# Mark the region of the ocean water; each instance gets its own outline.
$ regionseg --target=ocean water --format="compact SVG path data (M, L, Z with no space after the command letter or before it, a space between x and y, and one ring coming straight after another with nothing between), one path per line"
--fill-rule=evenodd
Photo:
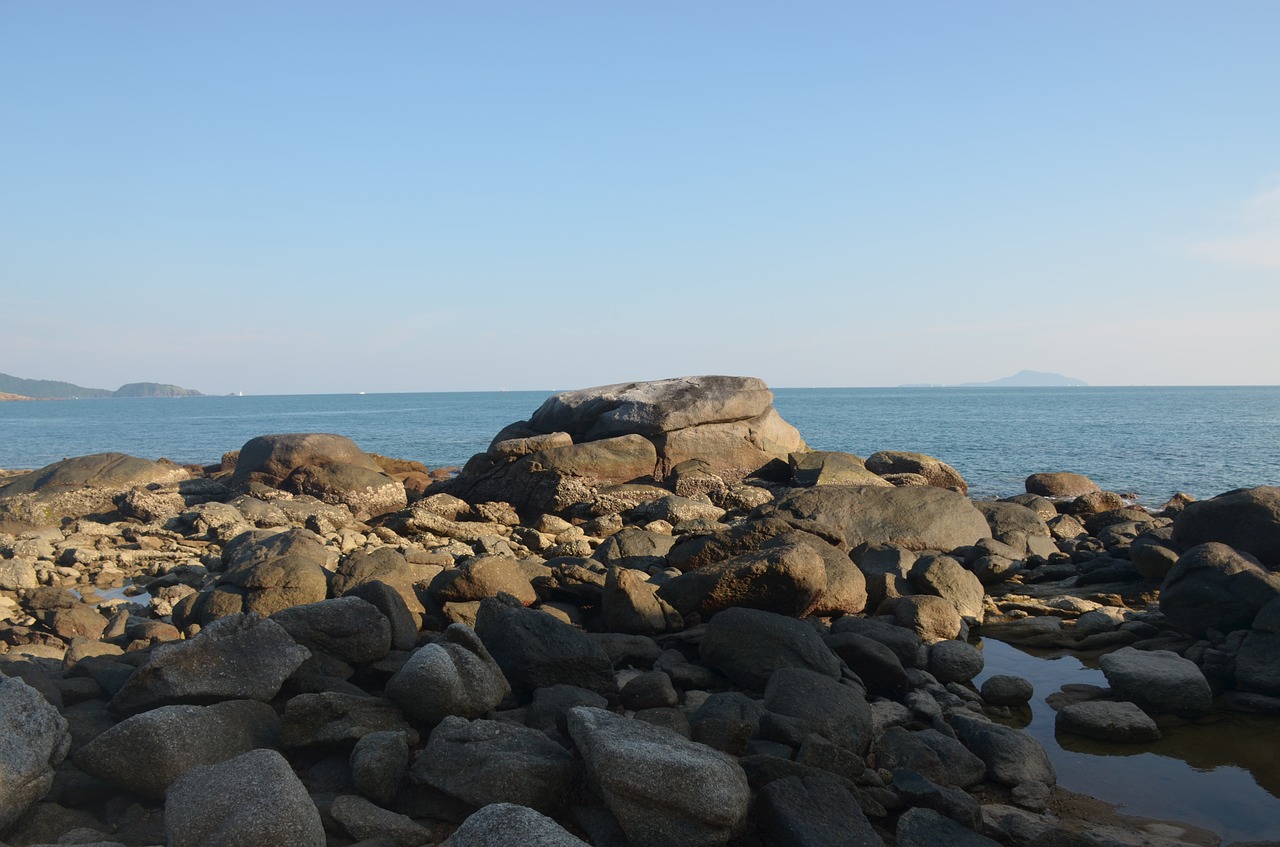
M1157 505L1179 490L1203 499L1233 488L1280 482L1280 387L1001 388L775 389L775 405L782 416L798 428L812 449L847 451L862 456L889 449L925 452L953 465L969 481L972 496L1008 496L1022 491L1024 478L1033 472L1067 470L1086 474L1106 489L1135 494L1146 505ZM551 392L466 392L441 393L164 398L118 398L0 403L0 468L36 468L70 456L111 451L188 463L211 463L256 435L283 432L333 432L351 437L365 450L440 467L460 465L486 445L503 425L527 418Z

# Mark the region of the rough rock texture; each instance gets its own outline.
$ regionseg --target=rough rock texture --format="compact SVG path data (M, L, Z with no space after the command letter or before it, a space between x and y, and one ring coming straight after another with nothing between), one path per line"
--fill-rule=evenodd
M276 746L279 738L280 721L272 707L259 701L239 700L219 703L207 707L184 705L161 707L130 717L93 739L75 754L75 764L90 775L123 789L147 797L159 799L175 779L193 767L218 763L254 749Z
M1025 488L1027 493L1049 497L1072 498L1099 491L1099 487L1086 476L1069 472L1047 472L1033 474L1026 479Z
M160 706L186 703L200 705L224 700L245 699L269 701L278 693L282 684L309 655L309 651L298 645L279 624L250 615L232 615L218 620L203 629L194 639L156 646L148 659L128 680L110 701L111 709L123 714L132 714Z
M788 458L794 484L803 487L823 485L868 485L887 488L892 484L867 468L864 461L855 455L841 452L811 451L791 454Z
M932 487L879 488L860 486L824 486L801 491L784 498L776 508L780 514L842 528L849 548L865 544L895 544L910 550L949 550L974 543L989 534L990 530L984 517L962 494Z
M976 717L953 715L951 722L958 739L972 752L986 763L988 778L1003 785L1012 786L1030 782L1036 782L1051 786L1056 783L1056 773L1043 746L1029 734Z
M1203 636L1210 627L1222 633L1248 628L1259 611L1269 602L1280 595L1280 574L1271 573L1250 556L1244 555L1222 543L1210 542L1188 549L1169 572L1161 586L1159 608L1174 626L1192 635Z
M708 625L700 644L700 652L703 662L723 673L742 687L752 690L763 690L776 669L789 667L804 668L834 679L840 676L840 663L813 627L794 618L754 609L731 608L714 617Z
M1280 486L1260 486L1225 493L1211 499L1189 503L1174 519L1173 542L1182 551L1207 542L1221 542L1255 557L1267 566L1280 569Z
M901 474L916 474L925 478L930 486L955 490L962 494L966 494L968 490L967 484L959 472L946 463L926 454L900 451L880 451L868 457L866 461L867 469L878 475Z
M304 529L293 528L278 532L253 530L236 537L225 545L222 558L224 569L214 586L203 590L193 605L192 617L204 624L228 614L253 613L266 616L292 606L321 602L328 596L328 580L326 566L334 557L315 534Z
M1141 651L1129 646L1099 658L1099 663L1109 683L1119 697L1131 701L1150 714L1174 714L1191 718L1204 713L1211 707L1212 697L1210 687L1203 673L1195 663L1167 650Z
M282 626L297 643L314 652L324 652L349 664L358 666L373 663L385 657L391 648L391 623L374 605L358 597L350 596L290 607L273 614L270 618Z
M573 760L568 751L539 731L515 724L488 720L469 721L453 716L445 718L432 732L429 740L413 764L414 779L476 808L493 803L512 802L552 815L562 811L569 797L573 773Z
M573 707L567 714L568 730L584 760L589 781L609 807L632 847L660 847L677 844L693 846L724 844L745 825L751 795L745 772L735 760L705 745L694 743L670 730L589 707Z
M136 486L171 483L189 478L186 469L167 461L155 462L119 453L103 453L63 460L9 481L0 488L0 523L11 522L19 525L40 526L57 526L63 517L78 517L116 511L115 498Z
M454 623L431 643L416 650L386 685L386 695L416 721L430 725L437 724L450 714L470 719L480 717L494 708L511 690L501 669L473 630L461 623Z
M445 844L451 847L508 847L514 843L525 847L589 847L586 843L574 836L554 821L530 808L509 803L493 803L485 806L468 817Z
M788 777L772 781L761 790L755 812L767 843L797 847L873 847L884 844L857 802L836 777L818 772L811 775Z
M705 619L730 607L747 607L797 617L803 616L816 606L827 588L826 569L823 557L808 544L793 542L771 546L724 561L711 563L687 572L658 588L658 595L686 617L695 612Z
M700 376L612 385L557 394L545 401L528 422L513 424L498 434L489 453L473 458L448 488L466 501L503 500L523 512L553 512L593 499L601 488L624 482L664 479L686 461L700 460L703 474L733 483L775 460L807 449L795 428L783 421L772 407L772 394L761 380L746 377ZM540 446L532 452L535 439L566 432L574 443L566 446Z
M403 484L384 472L378 463L346 436L318 433L292 433L257 436L241 447L230 485L240 489L253 481L317 497L322 502L347 506L358 520L393 512L406 506L407 498Z
M71 742L67 722L47 700L21 679L0 677L0 832L4 831L32 804L42 799L52 787L55 769L67 755Z
M324 847L326 840L319 813L304 787L280 753L266 749L252 751L218 764L192 768L177 779L169 789L165 804L165 829L169 847L276 847L286 844L296 847Z
M497 663L518 697L527 700L535 689L558 684L574 685L608 695L618 691L610 657L581 631L542 611L509 607L496 599L482 601L476 620L475 630L489 653Z
M1057 713L1055 726L1057 731L1071 733L1094 739L1111 742L1128 743L1152 741L1160 738L1160 732L1154 720L1135 704L1128 702L1091 701L1067 705Z
M826 675L802 668L780 668L771 675L765 691L764 703L769 712L791 718L803 724L805 735L813 733L860 755L865 753L870 745L872 720L870 707L861 689L837 681Z

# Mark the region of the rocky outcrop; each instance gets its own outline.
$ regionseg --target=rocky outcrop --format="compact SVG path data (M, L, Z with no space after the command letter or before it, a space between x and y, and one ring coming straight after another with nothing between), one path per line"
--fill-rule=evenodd
M447 489L469 501L504 500L523 512L555 512L592 499L599 489L620 483L664 480L681 464L697 459L702 478L715 477L723 482L736 482L774 461L785 461L790 454L807 449L798 432L779 417L772 405L772 394L761 380L746 377L698 376L647 382L618 384L557 394L547 400L527 421L513 424L499 433L487 453L474 457Z
M898 474L913 474L923 477L928 485L953 490L967 495L968 485L959 472L949 465L934 457L921 453L901 451L880 451L869 456L866 461L866 469L883 477Z
M1280 568L1280 486L1260 486L1225 493L1211 499L1189 503L1176 516L1173 527L1173 542L1179 550L1185 551L1192 547L1209 542L1219 542L1256 557L1262 563L1272 568Z
M403 484L382 470L381 466L350 439L340 435L313 433L291 433L258 436L247 442L240 450L230 484L233 488L244 489L253 482L315 497L325 503L347 506L358 521L400 510L408 504Z
M782 499L775 509L780 516L805 520L840 528L850 549L861 545L894 544L912 550L950 550L973 543L989 535L990 530L984 517L964 496L956 492L928 486L884 488L831 485L800 491Z
M1160 609L1176 627L1192 635L1202 636L1210 629L1223 633L1249 628L1258 612L1269 602L1280 595L1280 574L1271 573L1255 559L1218 542L1209 542L1187 550L1168 573L1161 586Z
M0 526L7 524L23 526L57 526L63 519L98 514L108 515L117 511L116 499L136 486L161 485L187 479L190 475L185 469L166 460L152 461L118 453L103 453L64 460L15 478L0 487Z

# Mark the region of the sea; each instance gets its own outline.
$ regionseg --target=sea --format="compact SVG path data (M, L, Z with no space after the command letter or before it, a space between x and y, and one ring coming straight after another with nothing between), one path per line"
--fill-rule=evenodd
M976 497L1004 497L1022 492L1027 475L1045 471L1074 471L1152 508L1180 491L1202 499L1236 488L1280 483L1280 386L1247 387L874 388L774 388L776 410L799 430L811 449L849 452L864 457L884 449L927 453L957 468ZM211 464L257 435L287 432L328 432L349 436L368 452L422 462L432 468L460 466L487 447L493 435L508 423L527 419L553 391L514 391L85 399L0 403L0 469L34 469L73 456L112 451L188 464Z

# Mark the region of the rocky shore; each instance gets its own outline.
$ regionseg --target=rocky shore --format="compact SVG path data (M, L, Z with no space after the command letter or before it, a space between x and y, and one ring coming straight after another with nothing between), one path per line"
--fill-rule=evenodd
M1130 818L1060 787L1045 748L1020 727L1032 696L1050 696L1061 732L1116 745L1141 745L1178 723L1226 709L1280 715L1280 487L1257 487L1198 502L1178 496L1153 514L1071 472L1034 472L1024 492L1000 501L971 501L962 475L938 458L901 451L861 457L813 450L773 408L771 391L755 378L705 376L564 392L501 432L456 475L364 452L350 438L324 434L261 435L203 468L110 453L74 458L25 474L0 473L0 842L9 845L378 845L660 847L664 845L1145 846L1217 845L1217 837L1189 826ZM973 685L985 665L975 636L1099 656L1108 685L1036 692L1025 678L999 675Z

